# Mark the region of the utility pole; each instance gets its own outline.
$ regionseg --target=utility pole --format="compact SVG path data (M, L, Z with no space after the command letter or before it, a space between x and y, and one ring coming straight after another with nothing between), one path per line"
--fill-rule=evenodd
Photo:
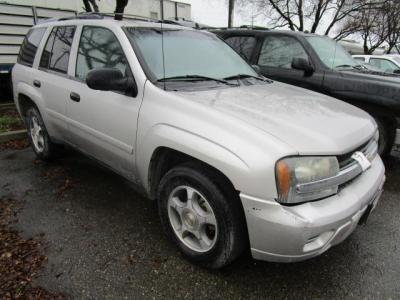
M233 26L233 20L234 8L235 0L229 0L228 9L228 26L229 28Z
M164 20L164 0L160 0L160 8L161 20Z

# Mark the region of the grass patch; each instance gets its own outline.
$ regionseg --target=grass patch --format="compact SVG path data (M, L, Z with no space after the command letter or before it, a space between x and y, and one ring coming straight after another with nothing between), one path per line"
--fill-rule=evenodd
M11 129L16 127L20 125L22 125L22 121L19 118L7 116L0 116L0 133L6 132L11 130Z
M24 128L24 126L23 122L16 111L16 110L12 109L11 110L3 111L0 114L0 133L3 133L8 131L19 130Z

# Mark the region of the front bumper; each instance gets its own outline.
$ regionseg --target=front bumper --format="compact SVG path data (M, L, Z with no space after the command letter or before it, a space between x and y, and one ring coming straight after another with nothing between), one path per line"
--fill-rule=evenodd
M366 171L343 188L335 195L322 200L293 206L282 206L274 200L264 200L252 197L244 194L240 194L241 199L245 212L250 241L252 256L256 259L278 262L293 262L308 259L319 255L348 237L355 229L359 221L370 205L375 206L381 195L385 177L385 168L379 156L377 156L372 163L371 168Z

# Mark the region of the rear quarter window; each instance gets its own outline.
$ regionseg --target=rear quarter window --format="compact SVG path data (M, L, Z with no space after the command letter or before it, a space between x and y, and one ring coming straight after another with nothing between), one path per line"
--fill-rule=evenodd
M32 67L33 63L37 50L38 47L41 41L46 30L46 28L34 28L36 29L31 29L27 34L21 46L19 54L17 61L19 63L27 66Z

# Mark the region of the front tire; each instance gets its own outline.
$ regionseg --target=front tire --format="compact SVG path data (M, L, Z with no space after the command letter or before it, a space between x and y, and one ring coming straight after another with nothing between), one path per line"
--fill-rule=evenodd
M381 118L377 117L374 118L378 126L379 138L378 148L378 152L382 157L386 157L390 155L392 148L394 144L396 131L396 127L391 124L390 120L385 120Z
M158 191L159 212L162 224L168 236L188 260L192 262L208 268L217 269L227 265L239 256L247 245L246 226L242 208L238 197L232 197L222 190L216 183L215 174L201 164L191 163L178 166L170 170L161 180Z
M37 108L32 106L26 110L26 123L29 141L37 157L42 160L46 161L50 160L55 156L57 145L51 142L50 136L49 136L42 118Z

